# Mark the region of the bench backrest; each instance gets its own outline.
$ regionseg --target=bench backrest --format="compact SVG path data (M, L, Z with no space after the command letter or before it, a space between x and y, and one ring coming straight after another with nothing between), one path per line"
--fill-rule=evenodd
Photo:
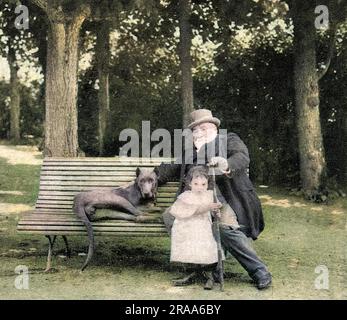
M124 186L135 179L135 172L137 167L146 168L153 168L163 162L171 162L172 158L125 158L114 157L112 158L44 158L41 171L39 195L35 207L35 213L55 214L59 213L64 214L73 214L72 209L73 199L75 194L84 190L90 190L99 188ZM178 182L170 182L163 186L158 188L157 206L162 207L167 207L171 205L174 199L178 186Z

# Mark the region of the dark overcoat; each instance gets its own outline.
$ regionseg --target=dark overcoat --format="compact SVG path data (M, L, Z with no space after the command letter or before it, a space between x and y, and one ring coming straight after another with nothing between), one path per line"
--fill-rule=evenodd
M231 175L216 175L216 183L225 199L235 212L242 231L249 237L255 240L264 228L264 220L260 200L256 194L255 189L247 174L248 167L250 162L248 150L246 146L237 134L233 133L229 133L225 136L226 140L219 136L211 143L215 144L214 155L209 154L208 150L212 150L205 145L200 149L205 148L205 163L208 162L211 156L223 156L227 159L229 167L231 171ZM184 191L184 177L191 167L197 163L197 153L195 147L192 154L193 161L185 161L189 164L184 164L170 163L172 164L162 163L157 169L159 186L164 184L168 181L180 180L180 186L178 194ZM226 156L219 152L224 149L219 147L219 142L226 143ZM182 159L188 159L183 155ZM199 164L201 164L201 158L199 158Z

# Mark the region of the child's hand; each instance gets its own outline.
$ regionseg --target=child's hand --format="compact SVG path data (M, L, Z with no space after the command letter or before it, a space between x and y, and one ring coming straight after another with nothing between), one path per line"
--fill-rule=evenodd
M201 205L197 211L198 214L204 214L208 211L219 211L219 210L222 206L222 204L218 202L219 203L213 203Z

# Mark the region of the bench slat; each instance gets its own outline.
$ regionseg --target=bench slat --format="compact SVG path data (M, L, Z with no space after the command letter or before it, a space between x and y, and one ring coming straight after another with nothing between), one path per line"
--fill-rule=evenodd
M73 197L61 199L42 199L41 197L37 200L36 205L39 204L41 205L46 204L55 204L60 205L58 204L65 205L72 205L73 203ZM172 197L157 197L157 203L166 202L173 202L174 199L174 195L170 196Z
M94 157L72 158L66 157L68 158L62 157L46 157L43 162L85 162L115 162L120 161L124 162L124 161L140 163L141 162L156 162L160 163L163 162L167 162L169 163L175 160L173 158L163 157L153 157L149 158L141 157L121 157L118 156L114 157Z
M31 225L73 225L85 227L82 221L77 218L71 219L49 219L45 220L31 219L26 220L26 219L21 220L18 225L20 226ZM105 221L92 222L93 226L106 226L129 227L139 227L137 226L146 227L150 227L163 226L156 221L148 221L148 223L141 223L127 222L123 220L108 220Z
M76 186L62 186L42 185L41 187L40 185L40 190L44 190L61 191L67 190L74 191L88 190L99 189L103 189L106 187L112 188L113 187L118 187L114 185L104 186L84 186L86 187L80 186L82 187ZM160 191L168 192L177 190L177 187L163 187Z
M43 191L39 193L39 198L45 199L43 198L46 197L54 197L52 198L53 200L55 196L57 199L61 199L62 197L71 198L76 194L74 193L61 191L57 192L47 192ZM170 197L176 194L177 193L173 191L171 192L164 192L158 191L157 196L158 197Z
M78 225L84 225L82 221L75 216L71 215L59 215L51 216L47 215L42 217L32 216L34 217L27 217L20 220L18 224L22 225L34 223L38 224L51 223L58 223L56 224L63 223L78 223ZM145 226L154 224L158 224L158 222L153 220L162 218L158 215L149 216L153 219L147 221L141 222L136 222L121 220L105 220L95 221L91 223L94 225L98 225L102 224L122 226L138 226L136 225Z
M118 165L116 166L65 166L59 166L47 165L43 167L44 170L49 171L120 171L122 168L124 171L135 170L138 166L130 167L129 166L124 164L122 167ZM155 168L152 166L148 168Z
M36 213L46 213L51 214L62 213L68 215L74 215L74 213L72 211L72 207L70 210L64 209L66 208L61 209L57 208L35 208L34 211Z
M45 204L43 203L52 204L54 203L59 204L71 204L72 206L74 197L73 195L71 196L39 196L37 201L36 204ZM170 199L173 201L175 197L175 194L172 194L169 198L168 196L162 197L157 197L157 203L162 203L166 200L164 199Z
M72 197L72 198L79 192L77 191L56 190L58 191L50 190L40 190L39 193L38 198L44 197L48 197L52 196L52 197L56 196L63 197Z
M132 174L112 176L108 175L101 176L91 175L93 176L82 175L80 176L62 175L56 174L58 175L44 176L41 177L41 181L56 181L54 180L63 181L114 181L134 180L136 176L135 173Z
M81 221L77 220L73 221L42 221L33 220L29 221L22 221L18 225L18 227L35 226L77 226L85 229L84 225ZM108 227L131 228L145 228L162 227L164 226L160 223L161 224L157 223L156 224L152 222L153 223L136 223L138 224L133 223L129 223L127 224L123 222L124 223L111 223L93 222L93 228L98 227Z
M154 232L156 231L165 229L162 224L158 224L158 226L156 227L142 227L138 226L134 227L127 227L107 226L103 226L101 227L97 226L93 226L93 231L94 229L96 233L98 231L107 232L124 232L128 231L145 232ZM84 226L75 226L65 225L61 226L57 225L34 225L26 226L18 225L17 230L22 230L26 229L26 230L30 229L30 230L61 231L82 231L86 232L86 230Z
M55 203L47 204L48 203L43 204L37 203L35 206L35 208L59 208L63 209L72 210L72 204L53 204Z
M49 208L35 207L34 212L39 214L44 213L53 214L51 215L58 213L58 214L61 213L68 215L72 215L76 214L72 211L72 207L71 205L70 209L64 208L58 208L60 207L54 208ZM157 207L164 208L168 207L172 205L171 201L167 203L163 202L164 203L157 203Z
M81 186L85 186L83 185L90 186L106 186L108 187L119 186L121 182L129 182L133 181L127 177L119 177L119 178L112 181L85 181L81 180L65 181L59 181L41 180L40 185L41 186L49 186L47 185L56 186L76 186L74 185Z
M76 193L83 191L94 190L99 189L103 189L106 187L110 188L115 187L117 187L117 185L113 185L93 186L94 185L88 186L73 186L57 185L59 186L51 185L42 185L41 187L40 185L40 190L44 190L61 191L73 191Z
M158 193L163 193L170 192L172 193L177 191L178 187L174 185L170 186L170 185L166 187L159 187L158 189ZM112 188L123 187L127 185L126 184L122 185L109 187ZM73 193L65 191L66 192L60 193L65 194L76 194L74 193ZM52 192L45 193L54 195L53 194ZM104 185L101 189L105 189ZM40 194L42 193L40 189ZM44 195L44 190L42 190L43 192ZM59 191L61 190L56 190ZM63 189L62 191L64 191ZM56 195L58 195L57 193Z
M73 203L74 197L74 195L70 195L68 196L64 195L58 196L44 195L40 195L37 200L36 203L61 203L65 203L63 202L69 203ZM168 195L161 195L157 196L157 202L161 202L165 200L165 199L169 199L174 200L175 196L175 193L165 193Z
M43 219L33 218L29 218L21 220L18 225L24 226L27 225L65 225L72 225L85 226L78 218L72 217L71 219L47 218ZM145 222L137 223L128 221L120 220L106 220L102 221L92 222L93 225L104 226L102 225L119 226L121 227L126 226L126 227L133 226L133 227L140 226L145 227L150 226L148 227L159 225L163 226L161 220L160 222L161 217L156 217L152 217L154 218Z
M74 215L76 214L72 211L72 207L69 211L69 209L61 208L35 208L33 212L35 214L43 214L54 215L58 214L65 215ZM172 204L170 203L163 203L163 204L156 206L160 208L165 208L170 206Z
M134 170L138 167L146 168L150 169L154 169L157 165L156 163L141 163L143 164L135 163L126 163L122 162L116 163L85 163L63 162L51 162L49 163L43 163L43 168L45 169L49 168L53 168L73 170L77 168L86 168L89 170L94 168L103 170L104 169L109 169L126 168L129 170Z
M95 237L96 236L101 236L136 237L142 237L140 238L149 237L166 237L168 236L167 232L163 229L162 231L160 230L153 232L138 232L134 231L122 232L116 232L110 231L112 232L98 231L94 232ZM86 232L84 231L72 231L74 230L66 231L60 231L48 230L50 231L42 230L18 230L16 231L21 234L36 235L34 234L41 235L47 235L54 236L52 235L60 236L58 235L73 236L86 236Z
M77 216L73 215L60 215L38 214L32 214L32 216L29 215L18 222L18 225L34 224L41 225L45 225L45 223L52 225L69 224L74 224L84 226L84 224ZM112 225L119 226L151 226L152 224L157 225L162 225L162 218L161 214L154 214L152 215L148 215L148 220L141 222L129 221L121 219L122 220L114 220L116 219L109 220L107 219L94 221L90 222L94 225L103 225L108 226Z
M60 176L87 176L85 177L94 176L100 176L98 177L109 176L111 177L116 176L122 176L126 175L130 176L135 174L134 170L119 170L123 168L118 168L117 171L96 171L86 170L82 171L76 170L69 171L65 170L42 170L41 173L41 178L47 178L47 177L59 175Z
M38 197L38 198L37 202L41 202L45 200L51 201L50 200L59 202L60 201L73 201L74 197L74 194L68 195L53 195L47 194L49 195L44 195L40 194ZM159 199L159 202L161 198L173 198L175 197L175 193L173 192L171 193L166 193L158 194L157 197L157 202Z
M141 161L139 161L135 159L128 158L129 160L128 162L126 159L117 157L113 158L98 158L88 157L83 159L81 158L72 159L66 158L55 159L53 158L45 158L43 161L44 164L55 163L60 163L58 164L65 163L73 163L82 165L85 164L98 164L96 165L103 164L107 165L110 164L120 164L127 163L131 165L135 164L136 165L149 164L153 165L157 165L163 162L164 163L175 163L175 161L160 161L156 160L144 159Z
M44 196L40 196L36 202L36 204L45 204L43 203L51 204L55 203L58 204L73 204L74 198L73 196L66 197L66 196L59 197L55 196L48 196L46 199Z

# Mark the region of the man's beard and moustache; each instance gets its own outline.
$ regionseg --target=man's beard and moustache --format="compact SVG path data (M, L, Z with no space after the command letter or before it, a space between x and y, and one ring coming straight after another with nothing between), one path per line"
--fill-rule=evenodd
M217 130L210 130L205 133L200 133L198 134L193 136L193 142L196 148L198 152L200 149L203 145L212 141L215 139L218 133Z

